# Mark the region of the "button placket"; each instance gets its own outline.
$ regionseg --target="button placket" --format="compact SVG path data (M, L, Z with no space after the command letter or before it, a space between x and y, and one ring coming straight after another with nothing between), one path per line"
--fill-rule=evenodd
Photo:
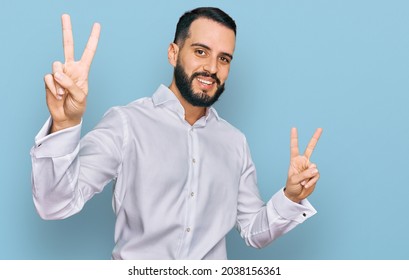
M192 162L192 178L191 183L189 187L189 196L190 204L192 212L193 214L195 207L195 202L191 200L196 197L196 195L198 184L198 173L197 175L198 169L198 146L197 135L197 131L193 126L190 130L189 135L191 140ZM192 220L189 225L193 225L194 220L193 222Z
M188 255L188 249L189 251L191 241L193 236L195 223L194 218L197 215L195 214L196 208L196 202L194 198L196 198L197 187L198 183L197 168L198 161L197 154L197 137L195 129L192 127L187 132L189 148L189 159L190 163L189 172L189 177L187 181L186 205L186 217L184 227L184 244L181 251L181 256Z

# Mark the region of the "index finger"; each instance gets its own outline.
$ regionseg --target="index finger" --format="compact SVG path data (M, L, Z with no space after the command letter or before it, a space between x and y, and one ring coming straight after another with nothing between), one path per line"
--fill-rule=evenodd
M65 62L75 61L74 60L74 43L72 31L72 27L70 19L70 16L67 14L63 14L62 17L62 23L63 43Z
M91 64L96 51L99 39L101 27L99 23L95 23L93 26L91 33L81 59L81 61L85 63L89 67Z
M290 157L293 158L298 156L299 155L298 142L298 135L296 127L291 129L290 142Z
M311 156L322 133L322 128L318 128L315 132L308 145L307 146L306 151L305 149L304 155L309 159Z

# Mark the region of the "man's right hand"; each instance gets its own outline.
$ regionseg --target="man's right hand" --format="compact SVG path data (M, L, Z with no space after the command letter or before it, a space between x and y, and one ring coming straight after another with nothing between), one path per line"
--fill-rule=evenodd
M94 23L88 42L80 60L75 62L74 53L74 44L70 16L65 13L62 17L63 44L65 60L64 64L58 61L52 63L52 74L47 74L44 78L46 90L46 99L48 108L52 118L52 122L51 133L74 126L80 123L86 107L86 99L88 92L88 75L93 58L97 48L100 32L100 24Z

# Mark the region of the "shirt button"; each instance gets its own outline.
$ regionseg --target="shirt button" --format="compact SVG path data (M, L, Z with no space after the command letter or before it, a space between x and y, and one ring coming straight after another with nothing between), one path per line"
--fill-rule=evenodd
M195 193L194 195L194 192L191 192L190 196L191 194L191 197L194 197Z
M308 215L305 213L301 214L305 217Z
M196 159L194 157L192 160L193 163L196 163Z
M186 232L190 232L191 230L189 226L187 229L186 227Z

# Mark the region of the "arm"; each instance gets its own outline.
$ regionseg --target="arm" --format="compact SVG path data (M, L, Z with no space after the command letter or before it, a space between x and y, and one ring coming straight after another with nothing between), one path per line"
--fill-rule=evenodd
M75 185L78 180L79 166L78 156L79 152L80 125L86 104L86 97L88 93L88 76L91 63L97 47L100 31L100 25L95 23L83 54L80 61L74 61L74 47L71 24L69 15L62 15L62 21L63 43L65 63L54 62L52 66L52 74L47 74L44 78L47 104L51 117L36 138L36 145L31 151L33 173L32 171L33 194L34 201L39 212L43 218L62 218L80 210L81 206L79 190L75 190Z
M106 184L117 176L120 171L125 135L125 121L119 110L113 109L108 112L97 126L80 141L81 124L47 135L50 125L50 119L42 128L36 138L36 145L31 149L32 167L32 190L34 203L38 213L44 219L62 219L70 216L80 211L88 200L92 198L94 194L101 192Z
M302 189L307 187L310 194L318 179L314 179L317 175L316 166L314 165L300 173L293 173L293 167L295 163L290 161L289 175L285 189L278 191L265 205L259 195L256 179L256 171L246 143L244 166L240 182L238 201L238 209L237 224L241 235L248 245L258 248L264 247L280 236L286 233L316 213L315 209L311 205L306 198L299 195L295 197L295 201L287 196L288 189L292 193L297 193L300 187L288 183L293 182L303 183ZM291 146L295 145L293 132ZM311 144L307 147L311 148Z

